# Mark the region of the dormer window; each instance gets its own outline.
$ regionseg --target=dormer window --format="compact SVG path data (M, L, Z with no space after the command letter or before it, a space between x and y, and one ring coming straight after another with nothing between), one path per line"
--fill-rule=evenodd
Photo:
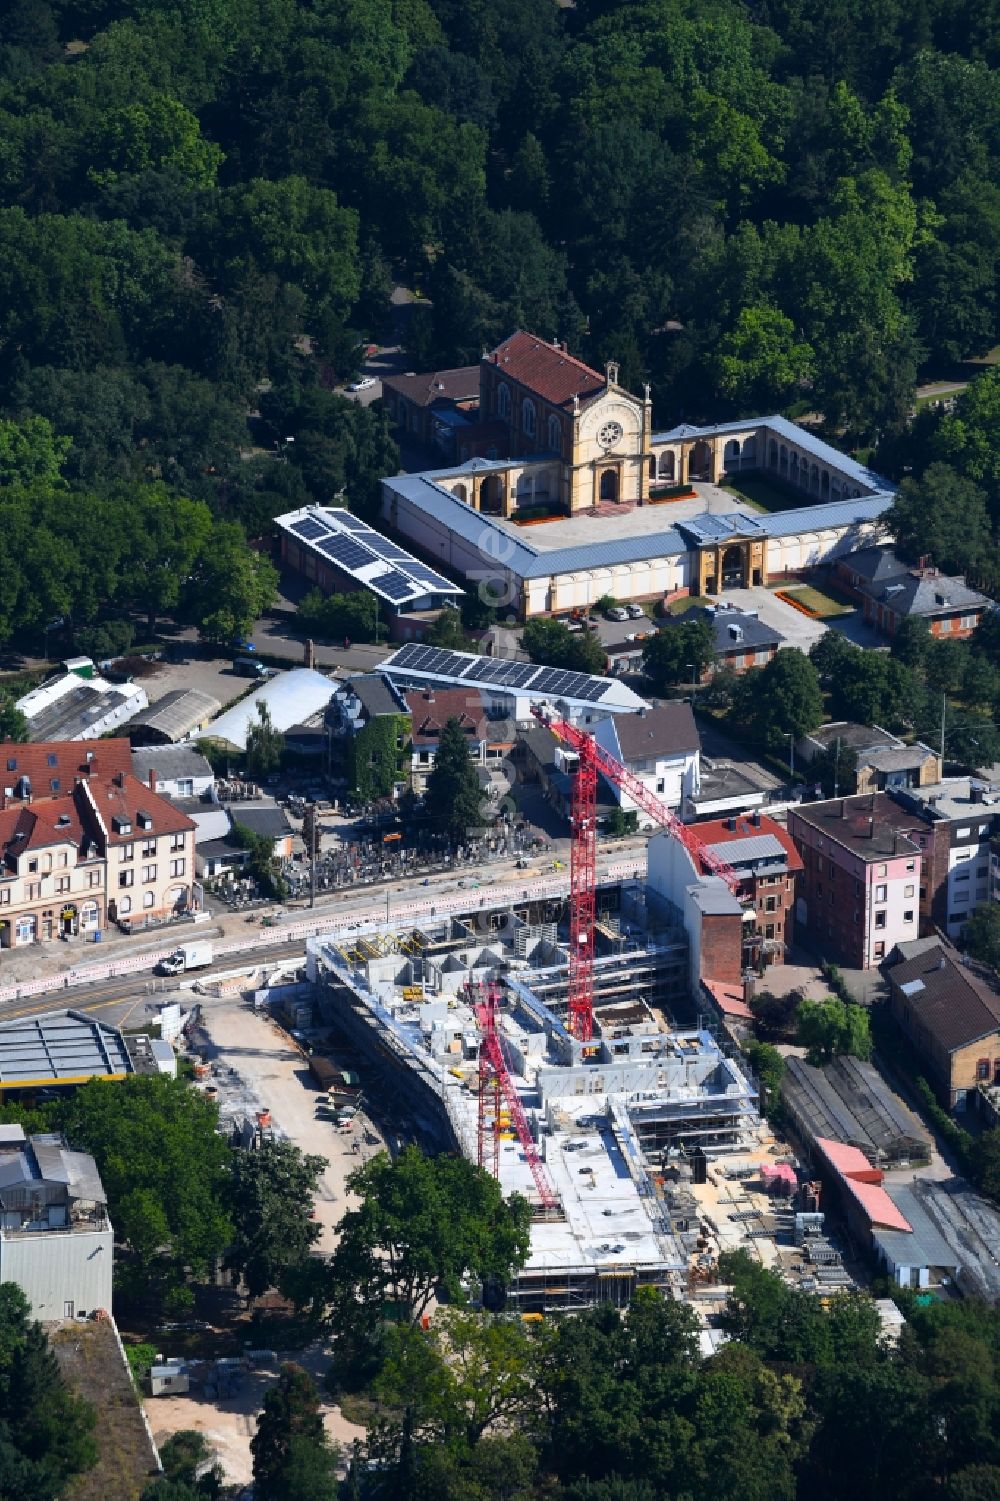
M112 827L114 832L119 835L126 835L131 834L132 830L131 821L123 816L115 815L112 819Z
M147 812L140 810L137 815L137 822L140 829L145 830L152 828L153 822L151 815Z

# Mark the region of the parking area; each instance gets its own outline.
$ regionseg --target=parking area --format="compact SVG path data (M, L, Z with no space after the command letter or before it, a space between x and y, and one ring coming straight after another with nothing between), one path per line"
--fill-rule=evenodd
M811 618L779 598L774 591L761 587L727 589L721 599L727 604L744 610L756 612L762 622L780 632L785 638L786 645L796 647L806 653L826 632L828 625L823 620Z
M202 658L194 655L180 662L161 661L151 664L153 671L141 681L151 705L168 693L180 689L195 689L216 699L225 707L252 686L247 679L233 674L231 657ZM183 650L184 643L178 643L178 649Z

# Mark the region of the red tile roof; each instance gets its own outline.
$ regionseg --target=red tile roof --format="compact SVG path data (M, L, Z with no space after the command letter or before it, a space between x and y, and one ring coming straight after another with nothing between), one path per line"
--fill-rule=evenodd
M438 744L442 728L453 716L469 736L480 736L484 718L484 707L481 695L470 688L439 689L435 687L428 698L428 690L415 690L404 695L412 717L412 742L416 745Z
M108 831L110 844L126 843L167 833L179 833L193 829L197 826L167 798L151 791L145 783L132 774L106 780L91 788L96 805ZM115 818L132 826L129 834L119 834L112 825ZM139 813L147 814L152 823L144 829L139 823Z
M440 400L455 404L464 401L478 401L480 366L476 365L422 373L385 377L382 382L383 390L389 389L405 397L416 406L427 407Z
M18 802L0 811L0 857L20 855L27 850L69 843L79 848L90 839L103 849L103 837L94 814L95 807L108 832L108 845L117 845L169 833L186 832L195 828L195 823L166 798L152 792L143 782L131 775L123 775L120 786L118 778L89 779L85 785L76 786L64 795L30 803ZM116 831L113 821L116 817L130 826L129 834ZM141 827L137 818L140 812L148 814L151 821L147 828ZM94 799L92 807L86 792Z
M786 828L767 815L760 815L759 823L755 823L751 817L737 815L733 821L736 828L730 828L730 818L721 819L696 824L695 832L703 844L710 846L766 835L770 835L777 839L786 853L788 866L791 871L798 872L804 868L799 852Z
M568 353L561 344L548 342L519 329L487 356L488 363L494 364L512 379L550 404L556 406L569 406L576 395L583 402L596 396L606 389L605 377Z
M43 742L24 744L8 742L0 743L0 799L8 788L15 788L22 775L29 777L33 805L42 799L61 796L71 790L77 777L107 777L131 771L130 741L123 737L106 739L68 742ZM53 781L60 784L53 789Z
M900 1211L882 1185L883 1175L880 1169L873 1168L864 1154L856 1147L817 1137L816 1146L843 1186L853 1197L871 1225L911 1233L913 1228Z

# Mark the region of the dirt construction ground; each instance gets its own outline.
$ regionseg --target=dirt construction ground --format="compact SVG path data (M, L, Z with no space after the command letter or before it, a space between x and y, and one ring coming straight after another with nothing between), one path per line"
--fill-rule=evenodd
M204 1002L201 1019L211 1041L210 1061L235 1070L271 1113L274 1126L306 1152L323 1156L328 1164L321 1180L315 1211L322 1231L317 1251L328 1254L336 1244L336 1226L351 1201L345 1186L346 1176L382 1144L365 1143L364 1132L377 1134L369 1120L343 1134L327 1120L316 1119L315 1110L320 1093L313 1082L304 1056L283 1030L268 1017L254 1012L241 998ZM253 1477L249 1445L266 1389L277 1377L281 1356L275 1361L247 1373L233 1397L207 1400L194 1390L190 1395L146 1400L146 1408L157 1444L183 1428L202 1431L231 1482L247 1482ZM364 1432L346 1420L332 1402L324 1410L329 1435L348 1452L353 1439ZM311 1350L286 1356L308 1368L320 1385L329 1360L322 1350ZM360 1145L357 1155L352 1150L355 1140Z

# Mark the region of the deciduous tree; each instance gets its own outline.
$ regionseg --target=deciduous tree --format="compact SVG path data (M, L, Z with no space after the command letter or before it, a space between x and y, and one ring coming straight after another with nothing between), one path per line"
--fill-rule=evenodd
M232 1162L231 1212L235 1234L227 1253L227 1263L241 1275L252 1299L281 1284L284 1273L305 1260L321 1231L313 1216L314 1197L325 1163L322 1157L303 1154L295 1144L286 1140L265 1141L256 1151L235 1151Z

